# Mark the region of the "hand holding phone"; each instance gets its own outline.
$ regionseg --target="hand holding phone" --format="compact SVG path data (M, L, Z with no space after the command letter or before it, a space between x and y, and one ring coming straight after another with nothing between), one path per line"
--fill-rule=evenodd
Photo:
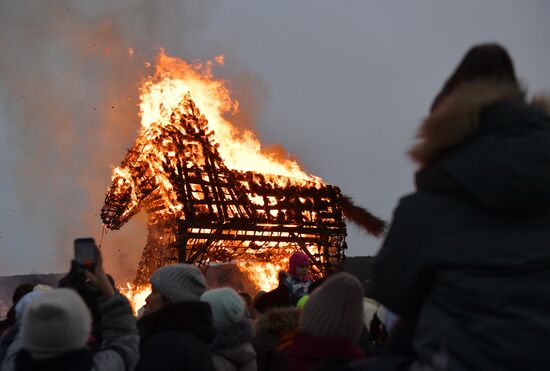
M95 272L93 272L86 270L84 272L87 282L96 287L104 298L112 297L116 293L115 289L112 285L107 276L104 270L101 255L98 251L98 260L95 268Z
M108 279L103 267L101 254L93 238L79 238L74 240L75 258L75 263L83 269L82 273L86 280L86 283L96 288L103 297L109 297L114 295L115 291Z
M85 269L89 271L94 272L97 264L98 258L98 249L93 238L79 238L74 240L75 261L78 265Z

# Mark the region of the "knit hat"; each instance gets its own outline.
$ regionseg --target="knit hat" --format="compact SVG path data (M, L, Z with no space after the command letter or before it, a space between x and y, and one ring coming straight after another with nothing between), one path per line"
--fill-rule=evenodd
M243 319L245 312L245 304L241 297L234 289L227 287L208 290L201 296L200 300L209 303L212 309L214 325L217 329L226 328L238 322Z
M43 291L38 290L36 291L32 291L23 296L18 302L16 306L15 307L15 316L16 320L20 321L23 315L25 309L27 305L38 297L42 295Z
M290 256L289 261L289 271L288 271L291 275L295 275L296 273L296 268L303 265L308 265L309 267L309 257L304 253L300 251L296 251Z
M51 286L43 284L37 284L33 289L33 291L48 291L54 289Z
M319 337L333 337L342 338L353 342L357 342L360 336L363 325L363 292L361 284L357 278L347 273L338 273L329 278L314 292L310 296L304 307L300 323L302 330L307 334Z
M86 305L79 295L71 289L60 288L47 291L43 291L35 298L27 304L22 317L21 334L22 348L30 352L34 358L41 359L53 357L71 351L79 349L85 346L91 330L91 315Z
M198 301L203 293L207 288L206 279L197 267L187 264L180 263L162 267L156 270L152 275L150 279L153 288L172 303L191 301Z

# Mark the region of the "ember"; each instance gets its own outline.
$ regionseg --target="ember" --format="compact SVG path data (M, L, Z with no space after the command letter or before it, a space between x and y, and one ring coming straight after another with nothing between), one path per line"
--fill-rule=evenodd
M319 276L340 270L344 259L346 228L343 218L344 214L361 224L372 234L378 235L384 230L384 222L351 203L350 199L342 195L338 187L327 185L318 177L307 174L294 162L274 158L261 152L261 145L251 132L240 132L223 117L239 107L221 81L213 79L211 71L212 63L192 66L183 61L160 54L155 75L146 82L141 92L142 129L133 147L128 152L121 165L113 170L112 185L107 193L101 216L106 226L117 230L143 207L148 213L148 238L138 269L135 286L146 285L149 277L158 267L176 262L187 262L206 269L209 263L236 261L240 269L248 273L260 289L267 290L277 285L277 271L286 268L287 259L294 250L301 250L310 257L313 276Z

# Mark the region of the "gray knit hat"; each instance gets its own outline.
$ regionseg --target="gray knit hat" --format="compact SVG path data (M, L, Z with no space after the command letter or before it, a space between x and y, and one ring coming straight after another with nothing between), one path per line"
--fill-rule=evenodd
M358 341L362 330L363 322L363 290L361 284L357 278L347 273L338 273L327 279L318 289L314 291L305 305L300 322L302 330L307 334L320 337L333 337L342 338L354 342Z
M153 288L172 303L191 301L199 301L200 297L207 288L206 279L197 267L187 264L180 263L166 266L160 268L153 273L150 279Z
M229 287L224 287L222 288L212 289L204 293L201 297L201 301L209 303L211 307L213 315L214 325L217 329L221 329L226 328L241 321L244 317L245 311L245 304L240 295L233 289Z
M34 358L50 358L64 353L82 348L86 345L91 329L91 316L88 308L79 295L71 289L61 288L42 292L27 304L23 312L21 330L22 348L30 352Z

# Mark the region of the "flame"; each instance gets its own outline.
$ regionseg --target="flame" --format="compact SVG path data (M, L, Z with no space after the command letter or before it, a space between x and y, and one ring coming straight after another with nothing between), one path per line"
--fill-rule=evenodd
M228 120L224 116L236 113L239 108L238 100L232 98L224 80L214 78L212 68L214 64L224 64L224 56L216 56L213 62L191 64L181 59L167 56L162 50L158 57L155 73L144 84L141 89L140 100L140 112L142 128L146 130L153 125L163 126L169 124L172 111L177 107L188 92L203 115L208 119L209 127L213 131L214 141L219 144L219 153L228 168L243 171L254 171L266 174L287 176L297 183L312 182L323 183L319 177L305 173L295 161L276 158L274 154L263 153L261 144L253 132L246 130L240 130Z
M285 270L288 265L288 256L275 263L267 263L248 261L237 261L236 263L240 271L248 275L252 282L261 290L267 292L275 289L278 285L278 274L280 270Z
M118 288L120 293L124 295L129 301L131 305L135 315L137 315L139 310L145 306L146 302L146 298L150 295L152 291L151 286L147 285L141 286L135 286L129 282L124 285Z

